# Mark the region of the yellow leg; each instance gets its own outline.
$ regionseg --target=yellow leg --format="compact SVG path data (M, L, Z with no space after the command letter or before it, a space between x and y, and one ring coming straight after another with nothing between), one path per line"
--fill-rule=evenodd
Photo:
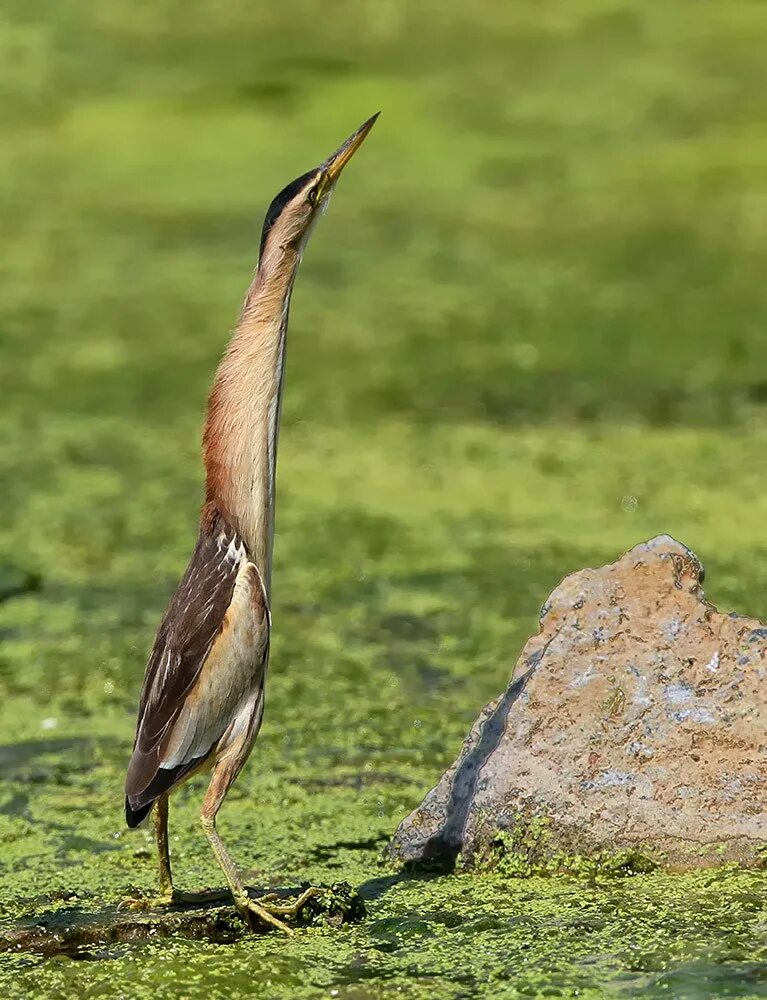
M173 885L168 836L168 795L162 796L157 800L153 813L158 856L160 891L158 896L126 900L120 905L143 910L174 905L204 904L231 899L248 925L252 928L256 922L278 929L289 936L295 932L281 917L294 918L309 901L320 892L314 887L308 888L290 903L274 892L255 900L251 899L236 866L225 847L216 828L216 817L227 791L237 774L246 755L237 760L234 755L216 763L200 816L202 827L227 881L228 891L210 891L192 894L179 892Z
M210 890L197 893L184 892L175 888L173 884L169 847L168 828L168 817L169 813L168 796L164 795L158 799L153 810L153 819L158 857L159 883L159 893L155 896L150 895L125 899L119 906L133 911L158 909L176 905L202 905L231 900L230 890Z
M153 811L153 820L158 857L159 879L160 887L158 896L134 897L123 900L119 907L134 910L148 910L169 906L178 901L173 887L168 838L168 798L166 794L156 801Z
M227 881L236 907L249 926L253 927L255 921L280 930L287 935L293 935L293 930L279 917L294 917L317 890L305 890L292 904L271 902L278 897L274 893L256 900L250 898L237 868L225 847L216 828L216 817L227 791L244 761L244 757L237 761L234 756L220 760L215 767L203 805L201 816L202 827Z
M160 895L173 898L173 885L168 836L168 796L160 796L156 803L153 814L155 834L158 856Z
M201 820L202 826L230 888L233 901L248 925L252 927L254 917L266 924L280 930L291 937L294 933L292 929L275 915L273 911L281 912L281 908L263 905L251 899L236 867L225 847L215 827L215 815L207 816L203 813Z

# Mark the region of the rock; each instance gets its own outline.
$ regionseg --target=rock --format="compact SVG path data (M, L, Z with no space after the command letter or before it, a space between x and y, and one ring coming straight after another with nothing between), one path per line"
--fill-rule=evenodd
M767 838L767 628L757 620L719 612L705 600L702 588L703 568L691 550L666 535L632 548L612 565L573 573L554 591L541 612L539 633L527 642L506 692L483 709L456 760L421 805L400 824L388 851L402 861L478 859L494 844L522 848L530 864L556 864L556 858L630 853L674 869L698 868L729 861L758 865Z

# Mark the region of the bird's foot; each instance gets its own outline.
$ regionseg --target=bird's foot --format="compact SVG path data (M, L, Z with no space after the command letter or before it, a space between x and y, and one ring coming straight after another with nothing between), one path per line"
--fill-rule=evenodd
M291 902L286 901L291 897L286 898L278 893L269 893L259 897L257 902L268 909L273 914L295 918L304 908L311 899L321 895L321 889L311 886L304 890Z
M277 916L272 914L268 905L264 906L246 896L236 896L234 901L238 911L250 930L258 929L259 924L277 929L288 936L293 936L294 932L288 925Z
M309 887L294 898L287 897L271 892L253 899L245 892L241 895L230 890L212 890L196 893L189 893L172 888L155 895L141 895L124 899L118 905L118 909L142 912L178 906L205 905L219 902L232 901L250 929L266 926L276 929L289 936L293 935L294 931L285 920L295 920L311 899L320 895L321 890L315 887Z
M133 912L144 911L166 908L173 905L177 902L175 890L171 889L161 891L158 895L153 896L149 895L141 895L133 897L128 897L122 900L118 905L118 909L123 910L128 910Z
M235 903L241 915L252 929L259 923L278 929L288 936L293 936L294 930L282 918L295 919L311 899L319 894L320 890L314 887L309 887L291 902L286 902L284 897L276 893L270 893L253 899L248 896L240 897L235 897Z

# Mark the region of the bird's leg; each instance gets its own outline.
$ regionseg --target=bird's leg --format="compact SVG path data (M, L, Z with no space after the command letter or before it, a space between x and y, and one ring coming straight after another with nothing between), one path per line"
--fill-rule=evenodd
M119 907L133 910L149 910L175 905L201 905L227 901L232 898L229 890L222 891L210 890L197 893L191 893L178 890L173 885L168 833L168 817L169 813L168 796L164 795L157 800L153 810L153 819L158 857L160 892L155 896L150 895L125 899Z
M208 839L230 887L231 895L236 906L248 924L252 926L254 917L266 924L275 927L291 937L293 931L289 926L272 913L272 905L262 906L256 901L251 899L236 867L228 853L215 827L215 817L208 817L202 816L202 823L203 829Z
M160 897L167 897L170 903L174 895L168 837L168 795L158 798L153 811L154 825L158 857L160 892Z
M291 916L298 910L292 907L287 909L283 907L251 899L236 866L225 847L216 828L216 817L226 792L239 771L223 760L215 769L204 801L201 816L201 825L230 887L232 897L236 907L251 928L256 920L280 930L287 935L293 935L293 930L278 916Z
M229 898L229 893L212 891L196 893L184 892L176 889L173 884L169 849L168 830L168 795L160 797L157 801L154 812L154 822L158 854L160 890L160 896L154 901L156 905L188 904L202 904L225 900Z
M125 899L119 906L133 910L147 910L171 905L178 901L173 886L168 837L168 795L158 797L153 810L153 819L158 858L160 892L155 898L150 896Z

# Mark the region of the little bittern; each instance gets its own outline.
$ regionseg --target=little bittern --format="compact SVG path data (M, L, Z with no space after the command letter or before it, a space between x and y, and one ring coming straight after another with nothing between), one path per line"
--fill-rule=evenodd
M213 770L201 813L202 827L224 873L235 904L248 923L255 919L290 930L278 917L290 908L251 899L217 831L216 816L226 794L250 754L262 720L270 635L270 592L274 523L276 459L289 306L298 267L313 225L326 206L342 170L368 134L377 116L371 117L324 163L296 179L274 198L265 217L257 271L248 290L237 326L215 377L208 404L203 439L206 486L197 543L188 566L162 620L147 665L139 704L136 736L125 785L127 826L135 828L154 807L160 873L161 903L190 898L174 891L168 846L168 794L182 782L204 768Z

